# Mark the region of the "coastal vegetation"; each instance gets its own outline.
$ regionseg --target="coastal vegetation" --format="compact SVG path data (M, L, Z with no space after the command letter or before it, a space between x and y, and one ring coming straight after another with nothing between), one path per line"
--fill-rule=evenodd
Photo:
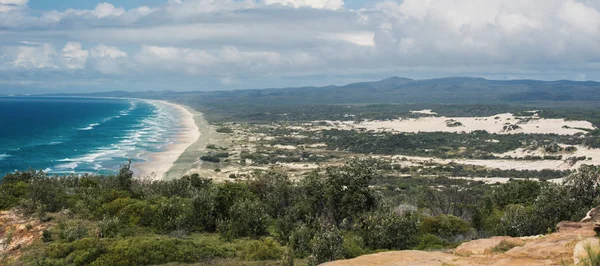
M355 160L343 166L314 170L299 181L292 180L283 172L269 171L255 174L248 178L232 182L219 183L194 175L168 181L146 181L135 178L126 164L116 176L83 175L57 177L34 171L9 174L0 182L0 209L14 211L50 224L42 239L22 251L23 255L16 261L5 261L17 265L141 265L172 263L225 263L233 265L248 261L287 265L289 261L308 265L380 251L408 249L437 250L452 247L463 241L485 236L501 235L520 236L541 234L553 231L556 223L565 220L580 219L599 199L598 179L599 167L586 166L568 176L562 185L526 180L494 185L465 181L417 179L390 187L392 195L383 193L377 184L383 179L373 160Z

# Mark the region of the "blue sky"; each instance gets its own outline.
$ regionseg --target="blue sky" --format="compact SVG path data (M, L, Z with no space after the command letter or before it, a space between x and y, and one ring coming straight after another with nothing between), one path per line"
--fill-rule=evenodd
M99 1L79 0L0 0L0 94L76 91L137 90L222 90L339 84L397 76L421 79L454 76L473 76L495 79L600 80L600 0L353 0L172 0L168 1L148 0Z

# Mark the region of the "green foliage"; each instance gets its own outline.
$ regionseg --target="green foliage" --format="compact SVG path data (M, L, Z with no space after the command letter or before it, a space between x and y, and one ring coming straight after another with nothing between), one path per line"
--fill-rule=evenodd
M195 263L215 258L228 258L233 257L233 249L214 243L207 243L171 238L147 236L149 237L133 237L121 239L109 239L101 240L93 238L85 238L69 243L51 243L44 247L43 256L47 259L25 257L25 260L33 264L52 265L148 265L163 264L171 262L190 263Z
M162 232L170 232L178 230L190 230L193 228L194 220L194 208L191 199L186 198L174 197L169 198L161 197L155 201L156 211L153 220L153 226Z
M525 204L529 205L533 203L539 194L542 186L539 181L529 180L524 181L513 181L501 186L497 187L494 191L492 197L494 204L500 208L503 208L508 205L513 204Z
M220 127L216 129L216 132L221 133L233 133L233 129L232 129L229 127Z
M247 245L244 251L244 256L245 260L255 261L272 260L276 260L281 258L285 250L272 238L264 238L261 240L252 241L249 245Z
M459 218L452 215L442 215L427 217L423 219L420 225L420 232L427 234L432 234L448 241L454 242L458 239L465 239L472 229L469 225L469 223Z
M83 221L77 220L64 220L59 222L56 228L58 239L67 242L72 242L76 240L92 236L93 234L93 229L90 224Z
M366 213L360 218L354 226L354 230L364 241L366 247L373 250L380 249L388 249L397 250L408 249L415 245L416 238L418 231L419 221L416 215L411 213L407 213L402 216L390 211L384 209L373 212Z
M308 259L308 265L315 265L330 261L338 260L344 258L344 251L342 246L343 240L342 236L340 232L337 228L333 227L325 228L317 232L311 241L311 253Z
M351 232L346 232L343 236L343 241L342 246L343 254L344 258L348 259L357 257L369 253L365 248L364 242L361 237Z
M218 156L212 155L205 155L200 157L200 160L208 162L217 163L221 162L220 161L220 158Z
M44 230L42 233L42 241L45 243L51 242L53 240L51 232L47 230Z
M421 235L418 239L418 244L415 249L420 250L424 250L428 251L435 250L441 250L446 248L450 246L449 242L433 234L427 233L423 235Z
M127 164L122 165L118 174L117 177L119 188L121 190L127 191L131 191L132 182L133 178L133 171L131 171L131 160L129 160Z
M229 220L223 222L219 229L224 237L229 239L243 237L249 237L256 238L265 235L269 218L261 202L256 200L244 199L233 204L229 211Z

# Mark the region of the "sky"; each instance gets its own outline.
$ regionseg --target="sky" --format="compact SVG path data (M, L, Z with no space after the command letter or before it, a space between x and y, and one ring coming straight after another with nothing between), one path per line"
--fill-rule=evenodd
M0 0L0 94L109 91L114 90L144 91L148 90L203 91L341 84L397 76L421 79L455 76L472 76L493 79L600 80L600 1L596 0L120 0L105 1L83 0Z

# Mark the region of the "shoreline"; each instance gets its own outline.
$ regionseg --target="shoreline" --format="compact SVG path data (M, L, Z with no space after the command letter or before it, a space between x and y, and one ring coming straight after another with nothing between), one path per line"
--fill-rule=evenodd
M181 130L173 143L168 145L167 149L163 151L153 153L149 156L147 161L143 162L133 163L132 168L135 177L144 179L159 180L167 179L167 174L172 172L171 170L177 166L181 168L179 160L186 151L192 146L201 140L202 133L196 119L197 113L186 106L162 100L136 99L152 103L161 104L171 106L177 110L180 121Z

